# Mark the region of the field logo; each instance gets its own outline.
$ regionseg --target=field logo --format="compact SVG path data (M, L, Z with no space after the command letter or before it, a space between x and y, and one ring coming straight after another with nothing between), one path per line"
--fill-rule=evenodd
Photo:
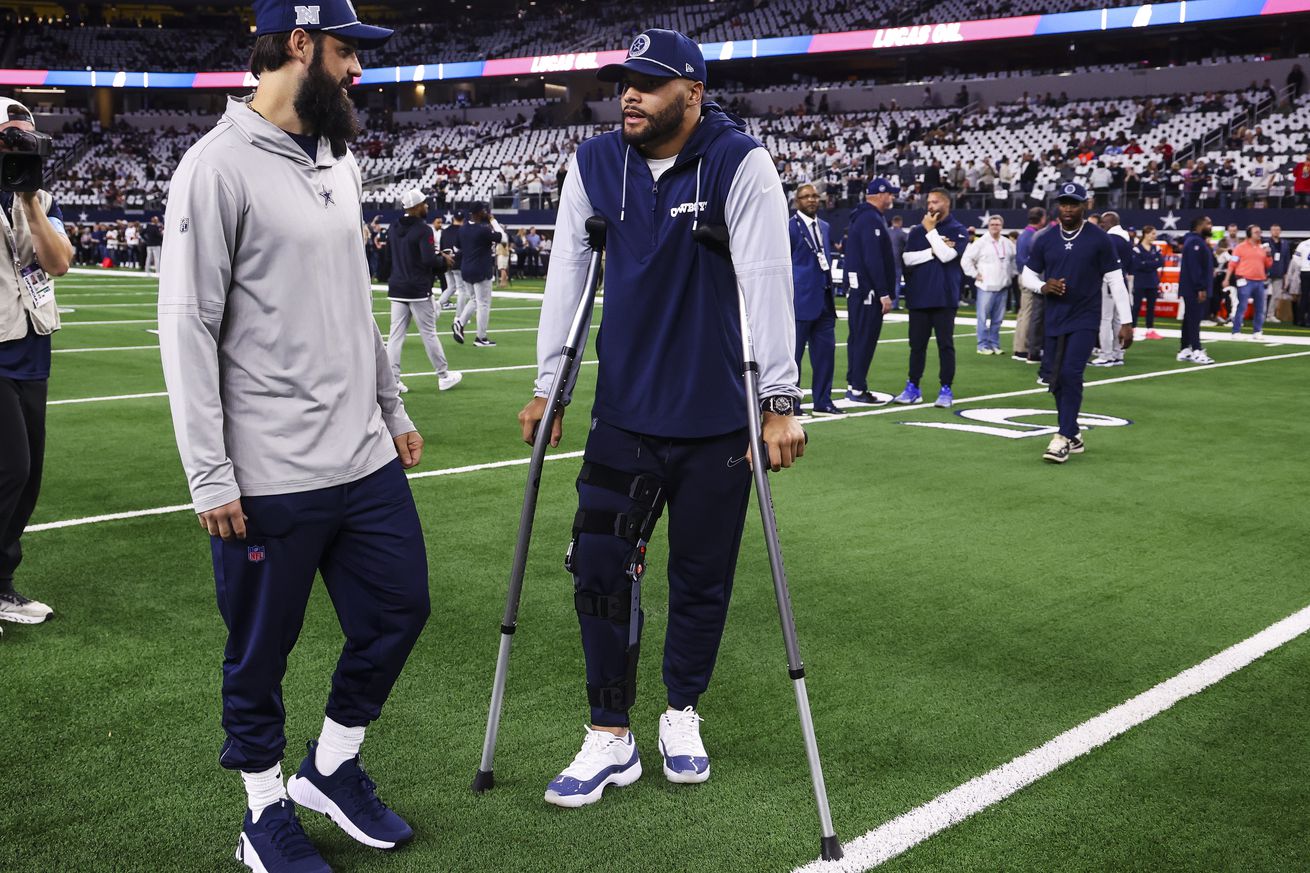
M629 57L639 57L645 54L648 50L650 46L650 38L644 33L634 39L630 47L629 52Z
M949 422L922 422L906 421L897 423L908 426L967 432L1010 439L1049 437L1060 431L1057 424L1048 425L1018 420L1039 417L1049 418L1056 415L1057 411L1028 408L983 408L958 410L955 414L959 417L979 424L972 424ZM1131 425L1131 420L1112 416L1081 412L1077 420L1082 430L1100 427L1121 427Z
M296 26L315 25L320 25L320 6L316 5L310 6L302 6L296 5Z

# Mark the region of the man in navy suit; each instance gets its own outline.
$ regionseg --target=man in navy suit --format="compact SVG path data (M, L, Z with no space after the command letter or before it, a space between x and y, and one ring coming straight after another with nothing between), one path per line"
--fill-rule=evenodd
M812 374L813 410L814 414L841 414L842 410L832 402L831 393L835 362L835 331L836 313L831 275L833 251L829 224L817 217L820 196L814 184L805 183L798 188L795 195L797 210L789 221L797 337L796 356L798 373L808 342Z
M884 317L890 310L897 283L892 240L883 216L891 206L900 189L884 178L875 178L867 185L865 200L852 213L847 235L845 268L849 290L847 297L848 325L848 362L846 399L856 403L869 404L878 402L868 387L868 375L880 336Z

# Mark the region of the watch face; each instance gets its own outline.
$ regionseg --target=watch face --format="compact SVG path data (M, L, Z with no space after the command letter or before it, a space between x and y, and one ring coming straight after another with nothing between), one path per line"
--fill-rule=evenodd
M773 412L780 415L786 415L792 413L792 401L790 397L774 397L770 404Z

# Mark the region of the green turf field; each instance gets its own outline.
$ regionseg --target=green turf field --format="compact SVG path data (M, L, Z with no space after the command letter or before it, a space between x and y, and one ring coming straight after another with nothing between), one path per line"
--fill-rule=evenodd
M1088 373L1089 385L1083 410L1132 422L1088 431L1086 453L1057 468L1039 460L1045 441L904 424L986 424L927 406L813 423L806 458L772 479L818 735L839 835L852 839L1022 754L1310 604L1305 518L1310 402L1310 331L1267 328L1267 344L1211 342L1218 368L1175 363L1176 339L1137 344L1126 367ZM428 535L433 616L364 752L384 798L416 826L416 842L392 855L360 847L317 815L305 827L334 869L356 871L789 871L818 855L818 830L757 513L751 510L717 678L701 706L714 775L704 786L670 786L659 773L655 723L663 705L659 654L664 630L663 539L657 534L646 584L648 627L633 727L647 766L644 778L589 808L565 812L541 802L545 783L576 754L587 715L570 580L560 566L574 507L575 458L547 464L496 762L497 790L477 797L467 788L478 763L525 465L423 477L424 473L527 458L514 417L531 390L538 305L530 300L496 299L491 350L444 339L451 366L469 374L457 389L438 395L433 375L407 376L406 404L428 443L412 487ZM29 532L18 589L55 606L56 619L40 627L5 626L1 649L0 871L238 871L231 857L244 806L240 779L217 766L222 625L215 606L207 543L189 509ZM1310 640L1301 638L884 866L895 871L1306 870L1305 810L1310 807ZM187 504L189 498L173 441L154 328L154 283L123 273L59 279L65 327L57 336L51 401L49 412L45 486L33 525ZM320 586L286 678L290 773L316 730L342 634ZM975 357L972 328L958 325L957 409L1054 409L1031 368L1005 357ZM873 388L892 394L904 385L906 326L889 322L874 364ZM595 366L586 366L559 454L579 451ZM431 370L416 335L405 345L405 373ZM935 388L932 350L924 389Z

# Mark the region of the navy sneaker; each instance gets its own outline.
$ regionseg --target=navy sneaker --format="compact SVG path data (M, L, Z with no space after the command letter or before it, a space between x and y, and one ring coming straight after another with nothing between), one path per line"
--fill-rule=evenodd
M307 744L308 752L297 774L288 779L287 792L298 805L325 815L356 841L374 848L391 849L411 839L414 833L409 825L377 797L375 784L363 770L358 755L344 763L328 777L319 773L315 764L316 740Z
M893 402L899 404L913 404L922 402L922 395L920 389L912 381L907 381L905 389L893 399Z
M868 390L860 391L856 391L852 389L848 389L845 394L845 399L852 402L863 404L878 404L877 400Z
M330 868L304 833L291 803L284 799L263 810L258 821L253 821L252 812L247 811L234 857L256 873L332 873Z
M452 335L455 341L460 344L463 344L465 340L464 335L464 325L457 319L452 322Z
M847 414L846 411L831 403L827 405L815 405L812 412L816 415L825 415L834 416Z

